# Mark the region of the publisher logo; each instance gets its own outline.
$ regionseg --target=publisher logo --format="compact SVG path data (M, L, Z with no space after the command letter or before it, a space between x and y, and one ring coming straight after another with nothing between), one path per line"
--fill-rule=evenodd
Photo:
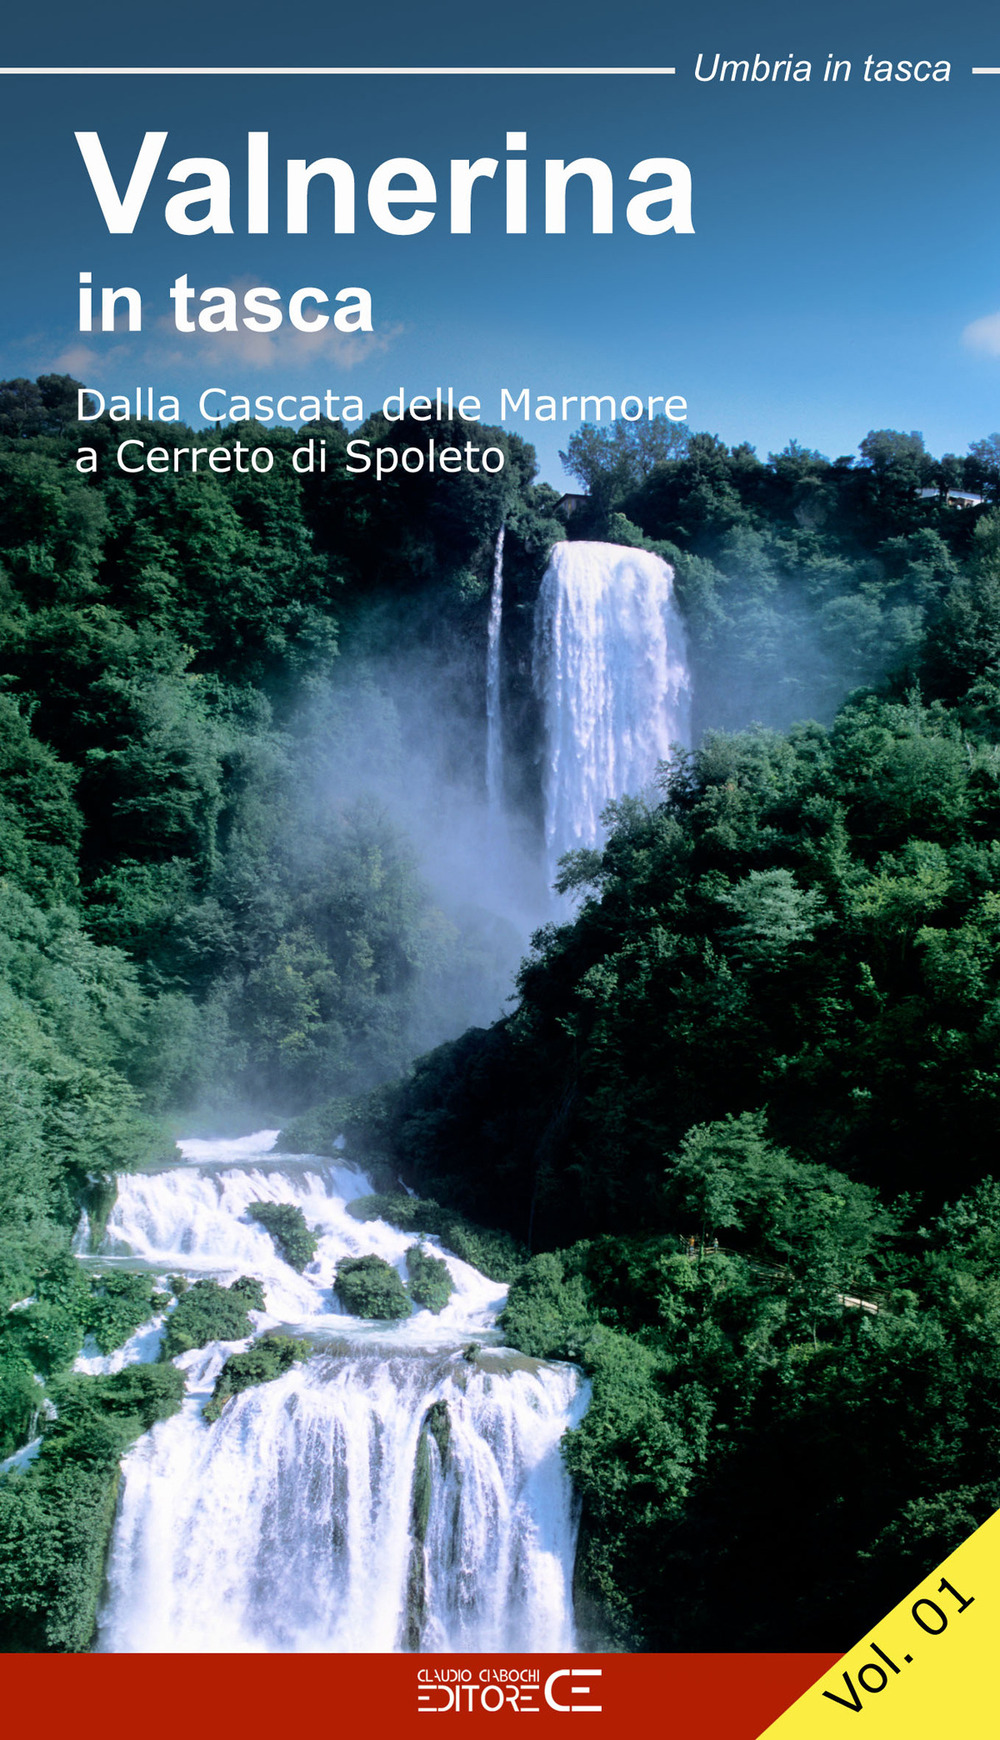
M495 1667L471 1668L421 1668L418 1672L418 1714L492 1712L506 1709L515 1713L536 1714L547 1709L559 1714L601 1713L602 1705L595 1700L600 1691L601 1668L588 1668L574 1664L554 1669L543 1676L538 1668Z
M601 1713L602 1705L591 1701L593 1693L600 1689L593 1686L590 1681L601 1676L601 1668L580 1668L574 1667L556 1670L547 1677L544 1690L546 1702L554 1710L575 1713ZM570 1683L564 1685L560 1683L565 1680Z

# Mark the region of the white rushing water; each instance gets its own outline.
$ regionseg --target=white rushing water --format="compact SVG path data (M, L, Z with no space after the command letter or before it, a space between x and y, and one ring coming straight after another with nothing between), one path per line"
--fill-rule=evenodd
M555 877L559 858L568 850L602 843L601 813L611 799L646 788L672 744L689 742L690 686L684 630L673 598L673 570L654 554L617 545L566 540L554 546L536 604L533 680L543 711L545 759L543 780L546 866L550 883Z
M503 563L505 528L501 524L495 547L487 641L486 692L487 737L486 742L486 776L487 802L490 818L495 821L502 812L504 795L502 707L501 698L501 638L503 603Z
M405 1274L405 1253L415 1238L380 1221L359 1222L346 1213L346 1203L371 1189L365 1177L348 1166L306 1156L271 1156L272 1131L235 1143L184 1143L185 1164L123 1178L102 1246L103 1259L140 1260L161 1271L228 1282L247 1272L265 1283L266 1313L251 1313L257 1328L282 1326L310 1339L312 1355L279 1379L237 1395L210 1426L201 1411L228 1353L247 1343L215 1343L179 1357L189 1388L182 1412L142 1437L126 1456L97 1647L107 1651L193 1651L566 1650L574 1647L571 1594L576 1518L558 1440L583 1415L588 1390L572 1367L527 1360L501 1347L494 1321L506 1289L444 1252L455 1291L440 1316L415 1308L402 1322L364 1323L344 1313L332 1288L338 1258L375 1252ZM268 1233L244 1216L254 1200L296 1202L318 1240L316 1258L300 1276L278 1257ZM159 1322L144 1327L112 1361L155 1358L162 1332Z

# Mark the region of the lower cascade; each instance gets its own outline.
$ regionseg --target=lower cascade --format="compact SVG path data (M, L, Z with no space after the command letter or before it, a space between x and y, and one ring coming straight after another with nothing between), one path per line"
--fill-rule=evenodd
M600 542L566 541L555 543L536 603L532 680L542 708L544 737L543 783L546 867L550 883L555 878L560 857L570 850L602 844L601 813L610 801L646 787L675 743L689 743L691 688L684 628L673 596L673 570L653 552Z
M278 1378L235 1395L211 1426L201 1412L228 1354L247 1343L217 1342L178 1356L189 1385L183 1411L140 1438L126 1458L97 1647L106 1651L561 1651L575 1648L571 1592L577 1518L558 1442L585 1412L588 1389L572 1366L534 1361L501 1346L494 1322L506 1290L426 1239L447 1264L454 1291L439 1315L416 1309L396 1323L363 1322L344 1313L331 1286L340 1257L376 1254L405 1274L405 1254L415 1238L380 1221L358 1221L347 1213L347 1202L370 1191L368 1181L351 1167L305 1156L269 1156L273 1131L238 1142L181 1144L187 1163L123 1179L101 1248L104 1266L111 1258L228 1283L247 1272L263 1280L267 1310L250 1314L259 1330L280 1327L308 1340L311 1355ZM316 1255L301 1276L280 1259L268 1233L245 1214L251 1201L291 1202L300 1208L317 1240ZM156 1356L161 1328L144 1327L118 1355L84 1358L90 1370Z

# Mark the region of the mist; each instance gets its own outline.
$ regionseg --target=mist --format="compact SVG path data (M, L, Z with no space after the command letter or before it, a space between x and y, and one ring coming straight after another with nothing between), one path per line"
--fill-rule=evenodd
M296 722L304 758L300 804L306 817L336 816L411 865L423 898L449 930L439 934L446 958L425 974L415 997L413 1039L424 1049L465 1029L497 1020L514 988L514 976L535 929L550 913L539 840L530 820L488 803L485 782L485 663L481 672L483 713L477 716L468 663L461 655L414 643L405 654L346 653ZM302 844L303 869L316 848L308 840Z

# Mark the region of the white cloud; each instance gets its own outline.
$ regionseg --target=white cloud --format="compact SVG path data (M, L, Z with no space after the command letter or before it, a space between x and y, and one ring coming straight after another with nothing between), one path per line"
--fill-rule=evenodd
M991 356L1000 356L1000 311L974 321L965 327L962 335L963 343L969 348Z
M333 369L344 375L392 349L407 329L403 322L384 322L374 333L342 333L331 323L319 332L303 333L285 321L275 333L261 334L242 328L235 333L197 331L190 334L178 333L173 314L153 314L145 303L142 333L129 334L122 316L113 335L60 334L61 345L53 356L54 333L34 333L21 343L17 372L68 372L84 382L127 369L135 381L159 380L165 392L178 389L162 379L167 373L189 369L245 368L258 375L278 375L304 369ZM231 286L240 297L251 284L250 278L236 280Z
M307 364L332 364L346 372L388 349L404 329L396 324L373 333L343 334L331 325L317 333L304 334L286 324L274 334L261 334L243 330L236 333L208 333L178 334L172 317L162 317L155 322L155 337L142 349L147 366L173 367L192 363L218 365L241 364L262 370Z
M81 342L70 345L53 358L48 359L44 364L44 371L69 373L82 381L97 374L100 369L113 365L125 365L131 363L131 353L128 347L123 345L113 345L102 352Z

